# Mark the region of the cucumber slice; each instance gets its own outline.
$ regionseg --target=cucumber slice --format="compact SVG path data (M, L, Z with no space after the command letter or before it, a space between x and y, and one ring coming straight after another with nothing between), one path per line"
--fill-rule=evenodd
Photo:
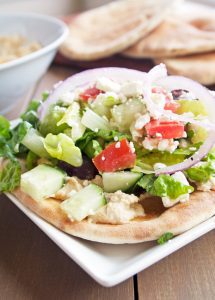
M192 112L194 115L195 116L201 115L206 116L208 115L204 104L203 102L196 100L182 100L182 99L177 101L180 105L176 112L178 114L182 114L188 112Z
M44 139L36 129L32 128L30 128L27 133L23 139L21 143L30 150L34 153L40 157L45 158L50 158L50 156L46 150L43 143L44 141Z
M141 173L137 173L126 171L123 171L119 172L107 172L102 174L104 190L106 192L112 193L110 192L115 192L118 190L125 191L129 189L140 179L142 175Z
M126 102L122 104L114 106L112 110L112 117L111 121L114 125L118 127L119 130L125 132L129 131L129 129L132 123L135 119L136 114L138 113L142 114L146 112L146 108L144 103L137 99L131 99Z
M100 129L109 130L110 128L109 122L105 119L97 114L93 111L89 109L87 109L82 118L81 123L86 127L92 130L93 131L97 131Z
M102 188L94 184L90 184L79 192L74 195L70 198L66 200L61 203L61 208L63 209L70 219L77 221L81 221L82 220L88 216L94 214L98 209L106 204L106 202Z
M54 193L58 191L63 185L65 177L65 173L59 169L55 168L52 167L47 165L42 164L40 165L39 165L33 169L21 175L21 190L33 198L33 199L37 201L41 201L45 199L45 197L49 196Z

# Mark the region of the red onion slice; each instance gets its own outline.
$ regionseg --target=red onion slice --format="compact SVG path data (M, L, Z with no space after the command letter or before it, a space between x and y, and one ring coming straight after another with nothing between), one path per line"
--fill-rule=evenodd
M208 114L209 120L214 123L215 123L215 98L212 94L208 89L197 82L185 77L181 76L168 76L159 80L155 83L165 88L170 91L177 89L187 90L195 95L201 101L205 104Z
M194 154L183 162L181 163L176 164L172 166L169 166L165 168L159 169L155 171L155 175L157 176L161 174L171 174L176 172L185 170L191 167L200 161L201 161L201 159L205 157L214 145L215 143L215 133L214 131L210 131L207 138L204 143L195 154Z
M100 77L107 77L115 81L120 83L126 80L140 80L146 82L147 74L143 72L135 70L124 68L108 67L110 68L100 68L88 70L81 72L70 77L61 83L58 84L56 88L52 91L48 98L41 106L39 110L39 117L41 121L44 118L50 105L56 103L63 94L65 93L74 91L76 88L84 86L93 82Z

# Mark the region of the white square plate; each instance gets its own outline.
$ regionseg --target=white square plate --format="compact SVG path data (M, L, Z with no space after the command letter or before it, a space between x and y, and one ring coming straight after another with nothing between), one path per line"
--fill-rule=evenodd
M7 193L7 195L12 202L22 211L47 235L70 257L95 280L102 285L108 287L113 286L127 279L133 275L141 271L194 240L215 228L215 217L213 217L190 230L176 237L164 245L157 245L156 242L151 242L129 245L110 245L87 241L70 236L51 225L39 217L24 206L11 194Z

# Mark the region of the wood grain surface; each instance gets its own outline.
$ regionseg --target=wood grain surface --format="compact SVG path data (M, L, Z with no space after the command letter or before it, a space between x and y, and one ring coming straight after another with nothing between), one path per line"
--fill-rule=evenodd
M215 232L213 231L142 272L136 277L132 278L117 286L112 288L105 288L100 286L92 279L58 248L48 237L8 200L6 196L0 194L0 300L38 300L48 299L101 300L111 299L128 300L132 299L139 300L173 300L177 299L182 300L211 300L215 299L215 245ZM23 104L8 116L14 118L26 107L27 101L26 99L32 96L38 97L43 90L50 89L53 84L69 76L77 71L77 70L66 67L53 66L35 88L29 92L23 100Z

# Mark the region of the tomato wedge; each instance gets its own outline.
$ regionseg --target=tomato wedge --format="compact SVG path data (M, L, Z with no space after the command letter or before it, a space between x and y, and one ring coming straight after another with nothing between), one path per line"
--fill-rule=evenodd
M180 138L182 138L184 133L184 127L183 123L176 121L165 121L153 120L146 124L145 129L148 136L152 137L156 137L158 133L159 134L160 134L163 139Z
M101 93L101 91L95 87L91 87L93 88L89 88L84 91L84 92L79 95L81 100L84 101L88 101L90 97L91 98L97 98L95 97Z
M169 110L173 112L174 114L180 106L180 104L176 101L167 101L164 107L165 110Z
M135 163L136 158L136 154L133 152L131 147L127 139L122 139L121 141L115 142L107 146L100 154L93 158L93 162L97 169L101 172L113 172L115 171L133 167Z

